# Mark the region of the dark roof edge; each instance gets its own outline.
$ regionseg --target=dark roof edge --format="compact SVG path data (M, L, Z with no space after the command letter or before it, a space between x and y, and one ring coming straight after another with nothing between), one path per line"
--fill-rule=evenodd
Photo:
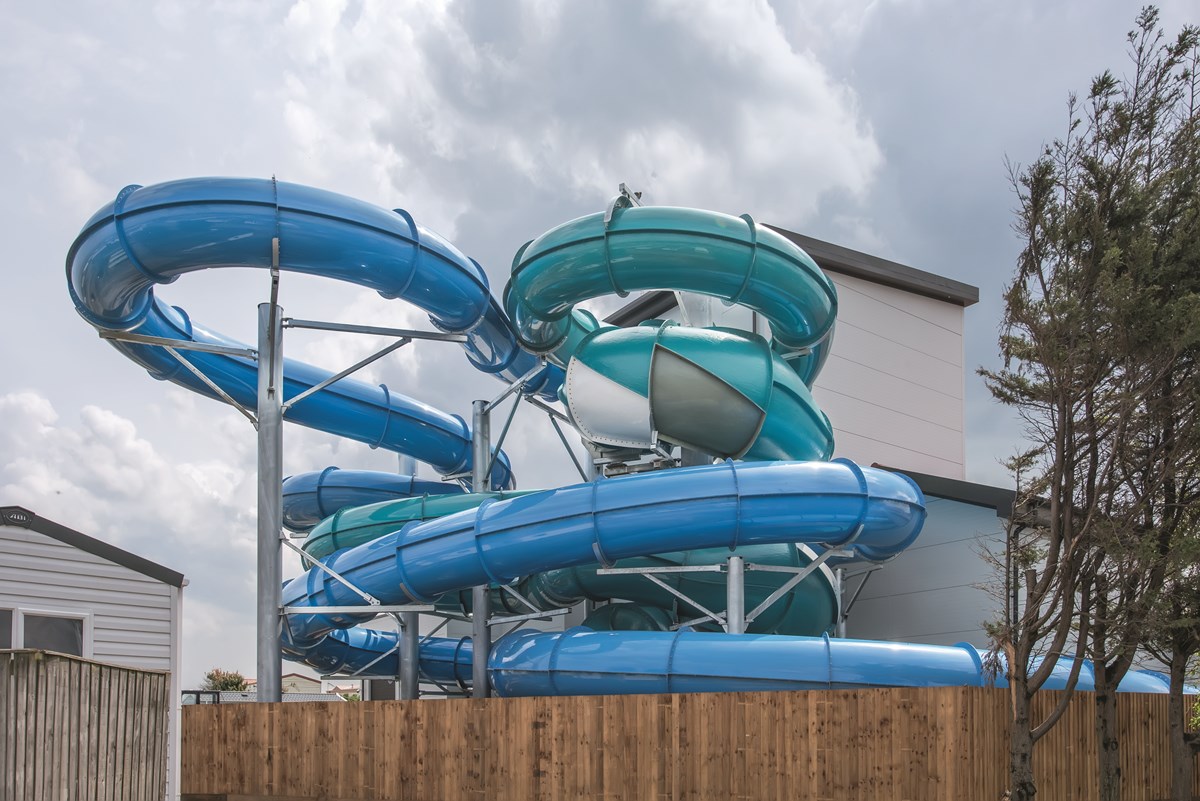
M0 525L27 528L51 538L175 587L183 587L185 579L184 575L161 565L37 515L19 506L0 507Z
M823 270L840 273L965 307L978 303L980 290L974 286L885 259L819 240L772 225L767 225L805 250Z
M911 471L875 463L873 467L905 475L912 479L925 494L978 506L995 509L998 517L1008 517L1011 513L1016 493L1012 490Z

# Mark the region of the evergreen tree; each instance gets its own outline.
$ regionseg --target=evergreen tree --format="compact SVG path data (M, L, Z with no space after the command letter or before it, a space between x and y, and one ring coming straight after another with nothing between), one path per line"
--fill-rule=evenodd
M1029 767L1033 744L1062 711L1035 725L1028 719L1029 701L1049 673L1047 658L1091 656L1094 664L1100 798L1115 801L1121 796L1115 689L1136 659L1150 632L1169 628L1163 600L1187 583L1178 557L1187 539L1196 537L1193 507L1200 499L1200 438L1196 430L1198 312L1200 308L1198 126L1197 28L1187 27L1171 42L1158 27L1158 10L1146 8L1129 35L1132 76L1120 81L1107 71L1093 80L1085 102L1070 97L1067 135L1054 141L1034 164L1013 174L1020 204L1015 225L1025 242L1008 292L1001 346L1005 368L984 374L995 398L1018 409L1033 447L1019 458L1018 489L1027 502L1014 515L1007 562L1021 567L1006 576L1007 612L992 630L996 651L1003 651L1014 696L1010 764L1012 798L1030 798L1036 792Z

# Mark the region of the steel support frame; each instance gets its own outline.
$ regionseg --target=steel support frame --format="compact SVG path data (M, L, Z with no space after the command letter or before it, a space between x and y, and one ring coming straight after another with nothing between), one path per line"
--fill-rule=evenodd
M273 282L272 302L259 305L257 414L257 574L256 625L257 699L260 703L281 701L282 655L280 640L281 627L282 547L284 540L282 521L282 346L281 309L274 303L277 283Z
M279 279L279 239L273 239L270 302L258 305L258 349L208 344L100 328L97 333L103 339L161 347L224 402L242 414L257 430L258 475L257 480L257 542L256 645L257 701L279 702L282 692L282 652L279 640L283 616L290 614L378 612L393 614L400 628L402 697L417 697L418 620L421 612L437 613L431 605L385 606L326 566L314 563L365 599L366 607L283 607L281 601L282 577L282 550L285 545L304 554L286 538L282 525L282 422L289 408L414 340L462 343L467 335L283 318L283 309L277 304ZM282 332L285 327L394 337L398 340L285 402L282 396ZM179 351L209 353L256 360L258 368L256 408L253 413L226 393L201 370L180 355Z
M472 698L486 698L491 694L487 668L491 645L489 624L490 608L490 588L486 584L472 587ZM471 490L478 493L491 490L487 466L490 460L490 417L487 400L475 400L473 404L472 427L472 463Z
M672 628L677 629L710 620L722 626L730 634L745 634L746 627L798 584L823 566L831 557L852 555L843 548L854 541L861 532L861 526L850 538L825 551L803 567L794 567L746 563L743 557L733 554L722 564L624 568L601 568L596 571L598 575L641 575L699 612L702 616L681 622ZM697 573L701 572L724 572L728 574L726 592L726 611L714 612L657 577L662 574ZM746 571L792 573L792 577L772 593L750 612L745 611L744 575ZM839 622L843 619L839 586Z

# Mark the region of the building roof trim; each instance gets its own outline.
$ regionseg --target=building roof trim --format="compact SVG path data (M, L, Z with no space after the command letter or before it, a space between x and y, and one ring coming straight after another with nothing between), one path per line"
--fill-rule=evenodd
M184 586L185 579L184 575L152 561L39 516L31 511L18 506L0 507L0 525L23 528L31 530L169 585L177 587Z
M805 250L823 270L848 275L965 307L976 304L979 299L979 289L971 285L838 245L813 238L772 225L767 225Z
M808 252L822 270L847 275L963 307L974 305L979 299L979 289L971 285L838 245L822 241L775 226L767 225ZM604 322L625 327L662 316L677 306L675 294L667 289L646 292L606 318Z

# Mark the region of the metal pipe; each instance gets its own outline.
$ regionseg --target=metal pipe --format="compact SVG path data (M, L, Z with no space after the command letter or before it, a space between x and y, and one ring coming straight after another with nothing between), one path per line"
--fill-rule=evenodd
M293 328L398 337L413 339L462 343L467 341L467 336L463 334L423 331L408 329L346 324L288 318L284 321L285 327Z
M180 364L216 393L220 399L237 410L257 429L258 422L254 415L229 395L217 384L201 371L183 357L172 347L166 345L165 350Z
M744 576L744 558L740 556L732 556L728 557L727 586L726 632L730 634L743 634L745 630L745 599Z
M488 656L491 645L488 621L490 614L490 588L485 584L472 587L472 696L476 698L488 697L490 688L488 676ZM490 489L490 477L488 473L490 458L490 417L487 400L475 400L473 404L472 437L472 491L485 492Z
M472 697L485 698L491 695L488 674L488 655L491 648L490 631L488 623L490 600L489 588L485 585L472 587Z
M839 567L834 571L835 577L834 588L836 597L838 602L838 609L837 622L835 630L835 636L842 639L846 638L846 608L844 599L845 577L845 572L844 568Z
M258 305L259 331L258 353L270 357L258 359L258 395L257 399L258 441L257 508L258 514L257 539L257 701L262 702L277 702L281 700L282 655L280 641L282 566L282 406L281 402L282 372L282 310L268 303Z
M195 342L189 340L140 334L130 332L101 329L97 332L101 338L106 340L172 347L178 350L187 350L241 357L252 359L257 359L257 354L255 350L243 347L234 347L214 344Z
M414 700L420 697L418 669L419 665L419 612L404 612L397 616L400 622L400 699L405 700Z
M472 492L486 492L490 489L487 471L490 453L490 416L487 410L487 401L477 399L473 404L472 437Z
M297 395L284 404L284 412L314 394L339 381L411 342L411 338L402 338L337 373L328 377Z

